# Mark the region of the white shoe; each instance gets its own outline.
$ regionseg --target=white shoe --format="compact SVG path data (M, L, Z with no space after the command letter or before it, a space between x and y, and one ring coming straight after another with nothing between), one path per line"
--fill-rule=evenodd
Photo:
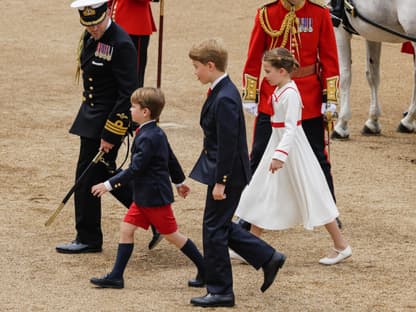
M247 261L242 257L231 249L229 249L229 253L230 259L232 259L240 261L242 263L247 264Z
M336 264L351 256L352 254L352 250L350 246L347 246L345 249L340 251L341 250L334 249L334 251L336 251L338 253L336 257L332 258L326 257L319 260L319 263L322 264L327 265L331 265Z

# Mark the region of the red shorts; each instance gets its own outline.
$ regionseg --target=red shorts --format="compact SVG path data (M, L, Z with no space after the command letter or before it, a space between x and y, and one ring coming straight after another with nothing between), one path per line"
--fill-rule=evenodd
M138 206L133 202L127 212L125 216L123 221L145 229L147 230L151 224L155 227L160 234L168 235L173 233L177 231L177 224L170 204L162 206L152 207L146 207Z

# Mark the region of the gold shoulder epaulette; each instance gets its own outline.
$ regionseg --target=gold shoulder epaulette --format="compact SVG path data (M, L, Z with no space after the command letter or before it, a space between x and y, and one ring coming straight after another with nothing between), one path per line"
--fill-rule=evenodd
M261 6L261 8L274 4L275 4L279 1L277 0L278 1L273 1L265 4Z
M325 8L327 8L327 6L325 2L326 1L320 0L307 0L311 3L319 6Z

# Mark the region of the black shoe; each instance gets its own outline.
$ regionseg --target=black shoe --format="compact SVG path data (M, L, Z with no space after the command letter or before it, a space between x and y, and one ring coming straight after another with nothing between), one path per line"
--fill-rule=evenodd
M124 288L124 282L123 278L111 278L110 279L109 274L108 274L100 278L98 278L94 277L90 279L90 282L95 285L102 288L115 288L120 289Z
M234 296L233 294L225 295L217 294L213 294L207 293L205 296L201 297L195 297L190 300L191 304L202 307L233 307L235 304Z
M96 246L85 244L82 243L76 240L70 243L66 244L63 244L56 246L56 251L60 253L74 254L81 253L94 253L103 251L101 246Z
M163 238L163 236L157 231L153 233L153 236L151 240L148 245L148 249L151 250L155 248Z
M196 277L194 279L190 279L188 282L188 286L191 287L201 288L205 286L205 279L198 273Z
M238 222L239 225L244 229L248 231L252 230L251 229L251 224L248 222L242 219L239 219Z
M261 287L261 291L264 292L269 288L274 281L280 268L282 267L285 262L286 258L286 256L282 254L275 251L271 259L267 264L263 266L264 278L264 282L262 286Z

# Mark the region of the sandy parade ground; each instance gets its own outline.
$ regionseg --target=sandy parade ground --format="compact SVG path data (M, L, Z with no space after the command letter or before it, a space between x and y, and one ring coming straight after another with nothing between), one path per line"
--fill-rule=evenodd
M55 252L55 245L72 240L74 236L74 212L72 198L50 228L43 225L72 185L78 153L78 138L67 133L81 102L81 86L74 82L77 43L82 29L78 21L78 13L69 7L71 1L39 1L1 0L5 12L0 20L0 106L1 110L0 135L0 216L0 311L210 311L191 307L189 298L205 294L205 289L188 289L186 281L195 274L194 266L175 248L164 241L153 251L147 249L150 233L138 229L133 255L125 273L125 286L123 290L96 289L88 282L91 276L100 276L111 269L117 248L119 224L126 210L110 196L104 196L102 225L104 234L103 252L98 254L64 255ZM317 261L331 249L330 239L323 228L307 231L300 227L285 231L265 233L264 239L289 257L275 284L265 293L261 294L262 272L233 261L236 311L416 311L416 134L400 134L395 131L403 112L407 109L412 87L412 57L401 53L399 44L383 44L380 95L382 103L382 135L375 137L362 136L359 131L367 118L370 94L365 77L365 50L363 38L353 37L353 68L351 136L349 141L332 141L331 158L338 205L345 228L344 233L353 247L353 257L344 263L331 267L320 266ZM187 174L199 155L202 145L202 132L199 126L199 115L206 89L195 78L187 53L193 43L211 37L222 38L229 51L229 74L239 87L251 28L256 10L264 2L252 0L224 1L182 0L166 0L162 85L168 101L160 122ZM173 207L181 232L191 237L202 249L202 216L206 188L188 178L192 192L186 200L177 197ZM156 86L157 32L151 39L145 85ZM253 117L246 114L248 138L252 137ZM155 2L152 6L157 23L160 6ZM126 155L123 147L120 158Z

